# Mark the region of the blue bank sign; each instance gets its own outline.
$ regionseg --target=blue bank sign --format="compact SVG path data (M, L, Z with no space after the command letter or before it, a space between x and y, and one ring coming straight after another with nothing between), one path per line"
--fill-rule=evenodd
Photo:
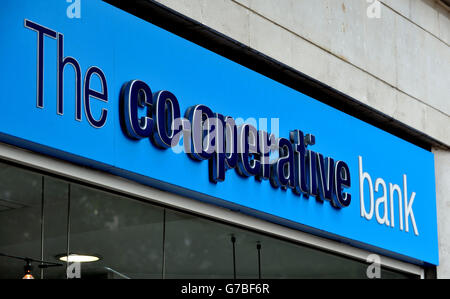
M420 264L438 264L437 230L433 154L313 99L100 1L83 1L81 18L67 18L65 1L23 1L4 2L0 20L3 29L0 35L1 97L0 137L2 141L125 177L152 186L236 210L277 223Z

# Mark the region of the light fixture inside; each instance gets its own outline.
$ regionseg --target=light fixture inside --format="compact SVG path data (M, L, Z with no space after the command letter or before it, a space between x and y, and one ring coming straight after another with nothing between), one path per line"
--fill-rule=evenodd
M26 260L26 265L24 267L25 275L21 278L24 279L34 279L34 278L31 272L33 268L31 264L31 260L27 259Z
M58 256L58 258L60 261L72 263L77 262L82 263L95 262L101 259L100 258L100 257L92 255L76 254L69 254L68 258L67 255L62 255Z

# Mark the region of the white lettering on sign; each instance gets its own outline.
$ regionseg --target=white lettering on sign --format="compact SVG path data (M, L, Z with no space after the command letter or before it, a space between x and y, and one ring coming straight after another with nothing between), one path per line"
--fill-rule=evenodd
M388 192L386 182L381 178L377 178L374 186L372 178L368 172L364 172L363 167L363 158L359 155L359 176L360 198L360 207L361 217L370 220L372 219L374 214L377 222L384 225L394 227L396 222L395 215L395 210L394 206L396 201L398 204L398 222L400 230L409 232L409 225L411 221L415 236L419 235L414 215L413 206L416 194L414 191L408 198L407 179L407 175L403 173L403 190L398 184L389 183L389 205L387 196ZM366 206L365 193L364 191L367 185L369 198L369 205ZM381 192L381 196L375 200L375 191L377 194Z

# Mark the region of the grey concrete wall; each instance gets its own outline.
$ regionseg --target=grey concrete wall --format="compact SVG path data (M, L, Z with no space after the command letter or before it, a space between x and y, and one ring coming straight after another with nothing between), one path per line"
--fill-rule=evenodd
M439 248L440 264L437 268L437 274L438 278L450 278L450 195L450 151L436 150L434 151L435 157L436 189L437 197L438 198L437 205L438 227Z
M432 0L380 0L380 18L370 18L366 12L371 4L364 0L157 0L163 4L301 72L310 76L443 143L450 147L450 12ZM438 276L450 278L450 224L446 218L450 219L450 175L450 152L436 151L436 171L437 199L439 211L439 233L441 265L438 269Z
M380 18L368 18L367 11L369 4L366 0L158 0L163 4L271 57L331 86L380 111L450 146L450 53L449 49L450 37L450 13L430 0L382 0Z

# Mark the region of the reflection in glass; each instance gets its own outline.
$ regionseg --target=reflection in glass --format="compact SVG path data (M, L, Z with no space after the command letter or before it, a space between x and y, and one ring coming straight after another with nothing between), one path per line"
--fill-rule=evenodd
M41 227L42 179L40 175L12 166L0 163L0 252L6 254L40 259L41 255ZM20 260L12 259L4 257L0 257L0 278L22 278L24 275L24 270L25 262ZM33 273L34 278L40 278L40 272L35 266Z
M162 255L163 209L141 202L132 200L113 194L74 184L71 186L70 233L70 253L91 255L100 257L100 261L81 264L81 278L162 278Z
M198 279L202 278L233 279L233 265L231 236L232 232L228 226L215 223L190 215L169 211L167 211L166 218L165 253L165 278L185 278Z

